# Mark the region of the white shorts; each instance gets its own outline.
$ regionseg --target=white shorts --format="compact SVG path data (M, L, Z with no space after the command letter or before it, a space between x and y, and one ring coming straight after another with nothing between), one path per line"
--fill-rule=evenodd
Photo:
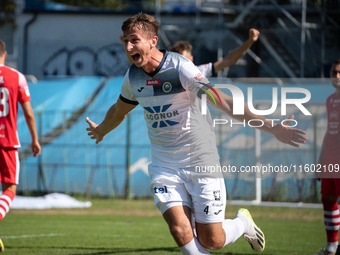
M168 209L174 206L185 205L192 209L196 222L207 224L221 222L225 219L226 191L223 176L220 178L213 177L209 174L195 173L184 168L178 168L180 169L159 166L151 163L149 166L149 174L151 178L151 182L150 187L151 191L154 195L154 206L160 210L162 214Z

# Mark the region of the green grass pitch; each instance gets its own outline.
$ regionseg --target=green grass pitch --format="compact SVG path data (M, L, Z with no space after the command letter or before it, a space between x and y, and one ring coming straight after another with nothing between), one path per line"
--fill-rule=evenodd
M139 254L181 255L169 232L166 224L158 211L154 208L152 200L89 199L93 204L92 208L80 209L26 210L12 210L0 223L0 236L4 242L6 254L34 255L41 254L47 255L58 254L99 254L103 255L112 254L135 255ZM265 234L266 238L266 250L261 254L296 255L312 254L317 252L326 244L326 237L323 222L323 213L321 209L278 208L252 206L248 208L255 221ZM252 251L249 244L241 237L237 242L218 251L212 251L212 254L243 255L256 253ZM233 218L239 207L227 206L226 218Z

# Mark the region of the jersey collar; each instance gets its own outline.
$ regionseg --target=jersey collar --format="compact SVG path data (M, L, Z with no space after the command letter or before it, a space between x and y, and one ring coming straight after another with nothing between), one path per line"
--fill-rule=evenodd
M146 74L152 77L156 75L162 67L163 66L166 59L169 53L167 50L165 50L161 49L160 51L164 53L163 58L159 65L156 69L156 70L151 73L146 73L144 70L143 68L143 70Z

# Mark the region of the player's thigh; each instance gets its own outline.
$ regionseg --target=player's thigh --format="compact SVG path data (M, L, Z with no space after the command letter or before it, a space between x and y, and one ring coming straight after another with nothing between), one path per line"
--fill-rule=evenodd
M164 212L163 216L166 221L168 224L169 225L179 225L183 223L189 221L190 223L191 214L191 210L189 207L185 206L173 206Z
M151 178L150 189L153 194L155 207L159 209L162 214L169 209L175 206L186 206L192 209L192 202L191 197L187 190L182 178L179 177L176 169L160 167L156 165L150 164L149 167L149 174Z
M0 168L0 183L18 184L19 182L20 164L19 157L19 153L17 149L14 149L0 148L0 163L1 161Z
M225 218L226 195L224 179L220 178L198 178L191 192L193 200L193 208L196 225L196 231L198 239L203 246L209 249L215 250L223 247L225 240L225 233L222 227L222 223Z
M193 211L196 222L204 224L221 223L225 217L226 195L225 183L223 178L204 178L197 178L192 182L192 186L188 189L193 201Z

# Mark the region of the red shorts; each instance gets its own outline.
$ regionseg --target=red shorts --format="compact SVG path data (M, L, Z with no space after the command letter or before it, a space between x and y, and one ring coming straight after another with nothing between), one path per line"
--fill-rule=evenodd
M19 183L20 163L19 158L19 154L18 149L6 148L0 148L0 183L20 184Z

